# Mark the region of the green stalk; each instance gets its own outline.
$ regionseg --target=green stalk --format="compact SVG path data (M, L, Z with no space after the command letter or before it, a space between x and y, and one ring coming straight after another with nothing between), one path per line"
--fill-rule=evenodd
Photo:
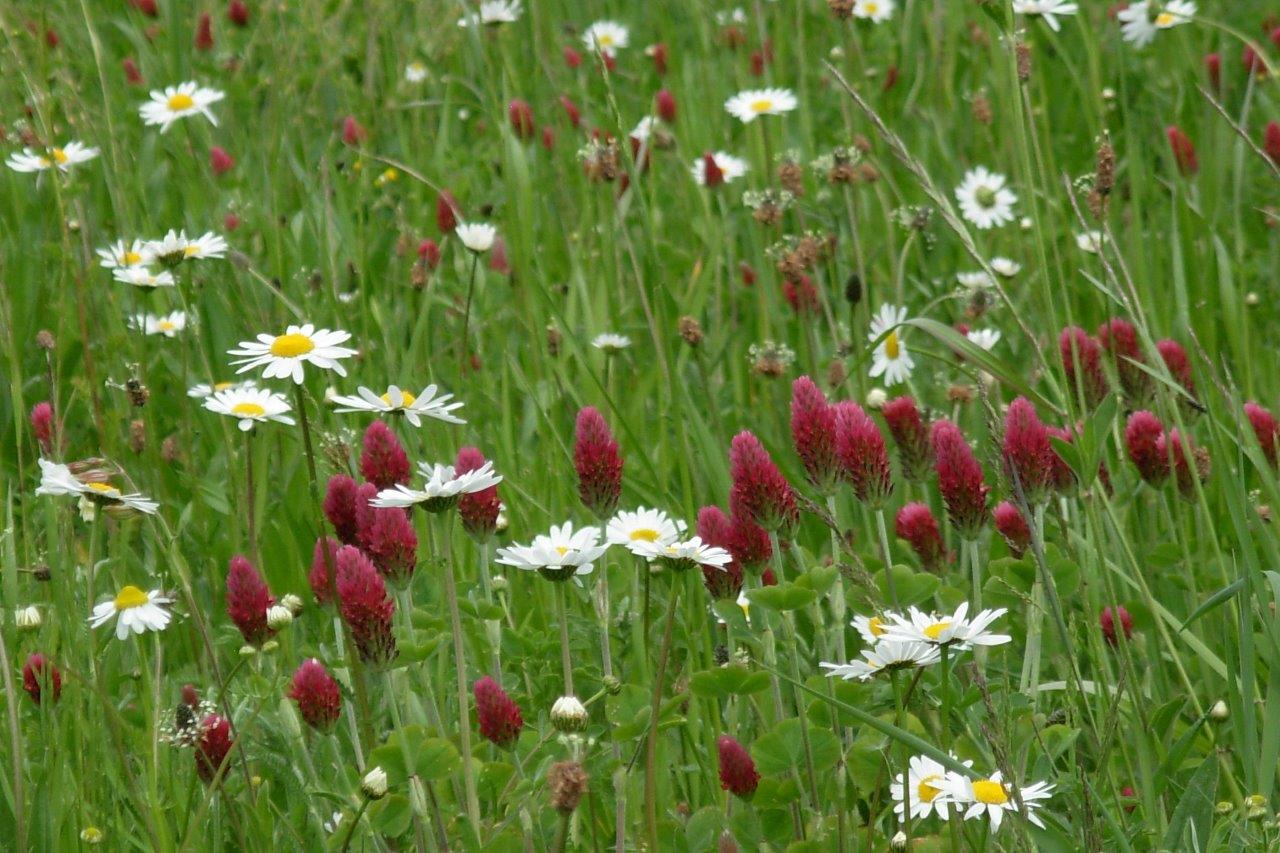
M657 822L657 788L656 769L658 720L679 595L679 587L673 582L671 586L663 636L650 707L650 717L646 741L645 776L646 831L651 850L660 850Z
M457 692L459 731L463 765L463 775L468 817L475 835L480 838L480 813L472 760L469 699L470 692L467 687L465 650L453 565L450 530L453 519L451 515L440 515L445 534L443 538L445 566L443 573L446 599L449 611L453 646Z

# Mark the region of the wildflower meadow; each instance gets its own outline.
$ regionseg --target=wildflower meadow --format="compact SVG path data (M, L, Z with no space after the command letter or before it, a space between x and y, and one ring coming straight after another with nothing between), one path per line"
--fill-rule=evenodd
M445 851L1256 851L1280 849L1280 543L1272 516L1280 502L1280 309L1280 7L1260 0L949 0L41 0L0 2L0 687L0 850Z

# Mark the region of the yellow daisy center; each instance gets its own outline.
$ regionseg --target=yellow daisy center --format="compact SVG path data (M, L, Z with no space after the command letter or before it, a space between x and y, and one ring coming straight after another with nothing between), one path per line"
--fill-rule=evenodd
M1155 23L1157 27L1169 27L1174 23L1175 19L1174 15L1166 11L1158 14L1155 19Z
M559 556L563 556L567 553L569 549L564 546L555 546L555 550Z
M219 391L226 390L232 387L234 383L227 381L216 383L213 387L215 391Z
M868 629L871 634L876 637L881 636L884 632L884 621L879 616L873 617L868 621Z
M308 336L298 333L291 333L276 337L270 347L270 353L275 356L283 358L292 358L307 354L315 348L315 344Z
M190 95L183 93L178 93L170 96L167 100L167 105L170 110L175 112L190 109L195 105L195 101Z
M630 541L642 541L653 542L658 540L660 536L659 531L648 528L641 528L632 531L630 534Z
M142 255L139 253L131 250L127 250L122 254L122 259L125 265L130 266L139 264L142 260Z
M900 355L900 343L896 332L890 332L885 339L884 344L885 355L890 359L897 359Z
M105 495L114 494L117 490L113 486L108 483L98 482L90 482L85 485L91 490Z
M1003 784L996 781L983 779L972 783L975 799L980 803L992 805L1004 805L1009 799Z
M877 13L879 8L877 3L872 2L866 4L864 8L867 14L873 16Z
M597 45L603 48L611 47L615 44L615 40L612 35L605 33L601 33L596 36Z
M114 606L117 611L121 611L138 607L147 604L150 600L148 594L136 586L129 585L122 588L114 600Z
M941 789L929 783L933 781L938 780L942 777L936 773L925 777L918 782L917 789L917 796L920 802L928 803L941 793Z
M763 113L773 109L774 104L772 100L767 98L760 98L751 102L750 107L751 110L756 113Z
M157 328L162 331L172 331L176 329L176 324L168 320L160 320L157 324Z
M416 399L416 396L409 392L405 391L401 391L402 397L401 408L406 408L412 406ZM394 405L390 397L390 392L381 395L380 399L388 406Z
M184 258L189 258L199 253L200 251L200 246L196 244L191 244L183 247L183 254Z
M266 411L264 407L254 402L242 402L233 406L231 410L231 414L243 417L259 417L265 415Z
M54 161L60 164L64 164L68 162L69 158L64 149L55 147L50 150Z
M949 622L939 622L930 625L924 629L923 634L931 640L938 640L941 635L952 624Z

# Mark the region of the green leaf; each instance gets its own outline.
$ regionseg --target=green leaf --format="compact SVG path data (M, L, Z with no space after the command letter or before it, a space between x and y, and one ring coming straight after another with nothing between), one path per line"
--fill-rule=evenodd
M1173 812L1168 829L1161 845L1161 849L1172 850L1207 850L1211 833L1219 770L1217 755L1210 755L1197 768Z
M834 566L816 566L795 579L795 585L809 589L820 595L826 593L834 584L838 575L838 569Z
M722 698L733 695L747 695L758 692L768 687L769 679L767 673L752 671L738 664L734 664L696 673L690 678L690 688L695 695L708 698Z
M782 721L767 733L757 738L751 748L752 755L756 762L758 771L763 775L783 773L800 765L803 746L801 738L800 723L798 719L793 718Z
M456 749L450 742L437 738L427 737L424 727L413 725L392 733L385 743L371 752L369 764L381 766L387 772L390 785L404 784L411 775L416 775L423 780L430 781L446 777L458 767L460 759Z
M689 849L696 851L714 849L723 827L723 819L720 809L713 806L707 806L700 809L691 816L685 825L685 836Z
M412 807L408 798L400 795L390 795L370 807L370 819L374 828L381 834L391 837L401 836L409 830L412 819ZM344 833L348 827L345 822L339 827Z
M788 611L803 608L815 600L819 595L813 590L802 587L795 583L786 582L771 586L748 590L746 594L751 604L777 611Z
M1226 587L1220 589L1199 605L1186 619L1178 629L1179 633L1202 616L1234 597L1245 587L1246 579L1240 578Z
M898 607L905 607L923 602L932 597L940 585L939 577L923 572L917 572L906 566L895 565L891 568ZM875 585L881 590L886 601L890 598L884 569L874 574Z

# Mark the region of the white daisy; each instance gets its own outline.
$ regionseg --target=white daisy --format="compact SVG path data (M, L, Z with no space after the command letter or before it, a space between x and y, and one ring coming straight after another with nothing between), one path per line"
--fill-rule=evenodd
M894 614L887 612L880 615L867 616L863 615L856 615L853 619L851 624L858 632L866 644L870 646L876 645L885 634L888 623Z
M895 804L894 810L899 819L903 819L905 808L904 799L910 798L910 816L913 820L926 818L935 813L943 820L948 819L950 811L949 805L955 801L946 785L948 770L944 765L927 756L920 755L910 757L908 764L906 798L904 794L903 775L899 772L890 786L890 792ZM964 762L968 767L973 762Z
M339 345L350 339L351 335L346 331L322 329L317 331L311 323L300 326L290 325L283 335L259 334L256 341L241 341L239 349L228 350L228 355L245 356L231 363L242 365L236 373L242 373L265 365L264 378L292 378L296 384L302 384L304 376L303 365L309 363L322 370L332 370L345 377L346 371L338 361L355 355L357 351Z
M994 287L995 283L994 278L984 271L979 270L977 271L970 271L960 272L956 274L957 281L964 287L970 289L984 289Z
M378 508L395 507L405 508L420 505L429 512L441 512L454 506L461 495L482 491L500 483L504 477L494 472L492 461L486 461L481 467L466 473L457 473L454 467L448 465L419 463L419 473L426 479L422 489L414 489L401 484L382 490L370 501L370 505Z
M743 8L739 7L735 7L727 10L717 10L715 13L715 20L717 24L722 27L734 25L735 26L745 25L748 21L747 14Z
M963 817L967 820L985 816L989 819L992 832L998 831L1005 812L1017 812L1011 784L1002 780L1001 772L997 771L988 778L975 780L954 772L948 773L943 785L950 798L964 810ZM1041 801L1050 798L1054 785L1044 782L1039 782L1019 788L1018 793L1025 807L1028 821L1038 827L1043 827L1043 823L1035 813L1042 805Z
M697 535L686 541L666 544L655 541L638 541L633 552L651 561L658 560L677 570L692 568L696 566L723 570L733 559L731 554L725 549L704 543Z
M659 118L650 115L642 117L629 135L633 139L640 143L646 142L652 134L655 128L659 127Z
M456 227L455 232L465 247L472 252L479 253L487 252L492 246L497 233L495 226L487 223L475 223L459 222Z
M192 386L187 393L188 397L200 399L208 397L218 391L224 391L234 389L256 388L256 383L252 378L239 381L226 381L218 382L212 385L203 383Z
M36 490L35 495L75 495L109 508L122 507L148 514L155 514L159 504L138 493L126 493L104 481L84 481L76 477L67 465L40 458L38 462L41 469L41 482Z
M204 406L207 410L229 417L238 418L239 430L248 431L259 423L271 421L288 425L294 425L295 421L285 414L291 410L291 406L284 395L264 389L251 388L234 388L216 391L205 399Z
M137 267L149 265L153 259L146 253L146 245L144 241L136 239L127 245L124 240L117 240L115 244L103 249L97 249L96 252L100 259L100 266L109 269Z
M885 641L918 642L940 646L951 646L964 650L976 645L991 646L1008 643L1012 638L1008 635L991 633L987 631L989 625L1007 611L1003 608L982 610L972 619L967 618L969 602L962 602L952 614L926 613L914 607L910 608L906 617L898 614L891 614L885 630Z
M725 110L744 123L749 123L763 115L778 115L795 109L798 103L794 94L789 89L770 88L759 90L745 90L729 98L725 103Z
M427 76L427 68L425 64L419 61L412 61L405 66L404 75L406 81L412 84L420 83L426 80Z
M1173 0L1167 3L1158 3L1147 0L1138 0L1116 14L1121 24L1123 39L1141 49L1148 45L1156 36L1158 31L1190 22L1197 12L1196 4L1187 0Z
M857 0L851 14L856 18L870 21L874 23L880 23L891 18L895 10L895 0Z
M525 570L538 571L550 580L565 580L576 575L587 575L593 571L593 562L605 553L609 545L600 543L600 530L595 527L585 527L575 532L571 521L561 526L553 526L549 534L537 536L530 545L517 545L498 549L496 562Z
M1011 259L997 256L991 259L989 264L993 271L999 275L1006 278L1011 278L1015 276L1023 269L1021 264Z
M452 402L453 394L437 394L437 385L427 385L417 396L392 384L385 393L379 395L370 389L362 386L357 389L357 396L333 396L330 401L339 407L334 411L340 413L356 412L401 413L415 427L421 427L423 417L431 418L455 424L466 424L465 420L452 413L465 405L461 402Z
M985 167L979 166L967 171L961 183L956 189L954 194L961 207L962 215L979 229L984 230L1013 221L1013 206L1018 200L1016 194L1007 188L1005 176L992 172Z
M742 159L721 151L710 154L715 165L721 172L724 183L729 183L743 176L748 170L748 162ZM696 183L700 186L705 186L707 182L706 176L707 166L705 157L696 158L691 167L691 173Z
M475 26L494 26L517 21L521 13L521 0L485 0L480 3L477 11L468 14L459 19L458 26L464 28Z
M31 148L25 148L20 152L12 153L5 164L14 171L26 173L56 169L65 173L70 171L71 167L95 158L99 155L99 150L72 140L62 147L49 147L45 153L38 153Z
M164 596L159 588L145 592L137 586L127 585L121 589L114 598L97 604L88 620L92 628L97 628L116 618L115 636L121 640L127 639L130 634L141 634L149 630L158 632L164 630L171 620L171 614L165 605L172 604L172 599Z
M991 350L999 341L1001 337L1001 331L993 329L981 329L979 330L971 330L966 333L966 338L972 343L985 350Z
M614 333L601 333L592 340L591 345L595 348L603 351L609 355L615 354L631 346L631 339L627 336Z
M687 527L683 521L672 519L662 510L641 507L634 511L620 510L608 521L605 531L606 539L609 545L622 545L637 556L646 556L638 547L646 543L655 543L661 545L675 544Z
M1084 232L1078 233L1075 238L1076 244L1079 249L1090 254L1095 254L1099 252L1106 241L1105 235L1100 230L1090 230Z
M881 672L899 669L928 666L940 660L939 648L927 643L882 639L873 647L862 651L864 660L856 660L843 664L820 662L820 666L827 670L827 677L839 677L845 680L856 679L866 681Z
M169 267L175 266L186 260L194 260L224 257L228 249L228 245L225 239L213 232L207 232L197 238L188 238L184 230L176 230L170 229L162 239L149 241L144 246L144 253L164 266Z
M908 379L914 367L914 363L897 329L907 318L906 308L884 304L872 319L868 339L873 342L879 340L873 353L873 361L869 374L872 379L883 376L884 385L891 387Z
M1042 17L1047 26L1056 33L1060 30L1060 24L1056 16L1074 16L1078 10L1078 4L1057 0L1013 0L1013 11L1018 14L1030 16L1038 15Z
M214 89L200 86L196 83L190 81L160 90L151 91L150 100L142 104L139 109L140 115L146 125L160 125L162 133L166 132L175 121L192 115L203 114L213 125L217 126L217 120L209 108L212 104L223 99L224 93Z
M143 266L132 266L130 267L118 267L113 270L113 278L117 281L147 289L165 286L175 286L175 280L171 272L165 270L155 271Z
M173 338L186 327L187 319L185 312L181 311L175 311L165 315L137 314L130 318L130 324L133 328L141 330L146 335L163 335L169 338Z
M583 33L582 40L587 49L593 52L598 50L601 54L612 57L618 49L624 48L628 45L629 37L629 30L621 24L611 20L601 20L590 25Z

